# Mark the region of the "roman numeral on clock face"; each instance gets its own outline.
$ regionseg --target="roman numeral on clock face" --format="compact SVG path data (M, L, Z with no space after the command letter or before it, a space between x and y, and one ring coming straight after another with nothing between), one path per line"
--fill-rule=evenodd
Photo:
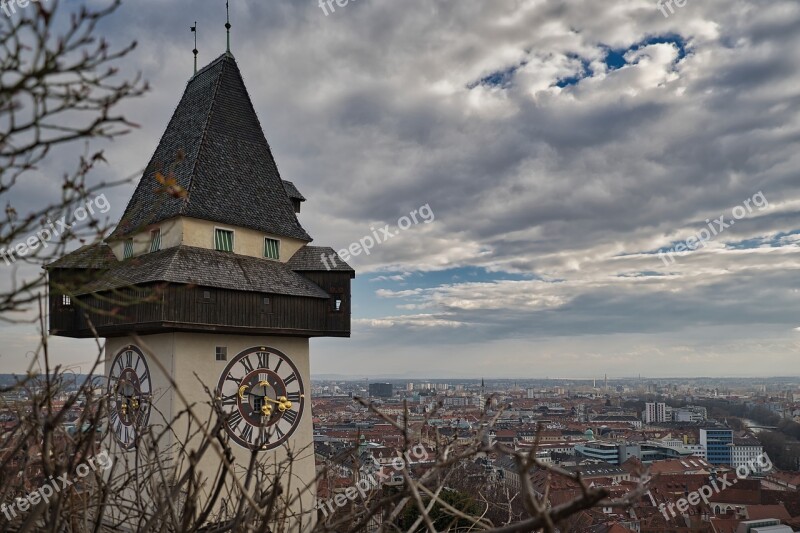
M241 359L240 363L245 367L246 373L251 373L254 369L254 368L248 356L246 356Z
M138 412L136 420L136 424L140 426L146 424L147 419L149 414L149 409L146 403L141 403Z
M243 418L240 412L237 410L230 414L227 422L228 426L233 429L237 427Z
M269 353L263 352L258 352L257 357L258 355L258 364L259 368L266 369L270 368L269 367Z
M288 385L292 383L297 380L297 377L295 373L293 373L285 379L284 382L285 385Z
M222 405L225 406L233 406L237 405L238 401L237 398L237 394L235 394L228 396L224 396L222 400Z
M282 414L283 418L287 420L290 424L294 424L298 416L296 411L291 410L287 410Z
M127 351L126 354L126 367L131 368L133 364L133 352L131 351Z
M301 394L302 393L298 392L287 393L287 399L292 402L299 402L301 398Z
M242 439L249 443L250 442L252 441L253 433L253 426L249 424L246 424L240 435Z

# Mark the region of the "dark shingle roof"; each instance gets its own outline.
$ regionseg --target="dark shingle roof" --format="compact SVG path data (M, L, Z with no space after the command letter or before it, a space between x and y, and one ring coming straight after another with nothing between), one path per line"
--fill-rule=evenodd
M291 181L283 180L284 188L288 196L292 199L296 199L302 202L306 201L306 198L301 194L297 188Z
M113 236L120 237L161 221L178 216L185 216L254 229L263 232L308 241L312 240L299 223L234 58L229 54L224 54L202 70L190 80L159 144L139 183ZM185 197L159 192L161 185L155 178L157 172L174 175L175 185L188 191ZM180 150L185 154L181 161L175 158Z
M288 267L295 271L328 271L355 272L353 268L341 259L332 248L328 247L305 246L294 254L287 263ZM322 259L324 255L327 259L327 262L331 269L327 268Z
M98 243L84 246L74 251L47 265L48 269L54 268L75 269L102 269L115 262L116 258L110 248L106 243Z
M76 294L85 294L156 282L165 282L235 290L320 298L330 298L328 294L311 281L294 272L284 263L195 247L179 246L165 249L158 252L136 256L130 259L112 264L102 274L79 290Z

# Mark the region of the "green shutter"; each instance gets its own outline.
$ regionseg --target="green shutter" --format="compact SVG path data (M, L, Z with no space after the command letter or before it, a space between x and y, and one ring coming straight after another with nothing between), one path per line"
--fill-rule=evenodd
M233 252L233 231L217 229L215 233L215 248L220 251Z
M160 230L156 230L151 233L151 241L150 252L156 252L160 250L161 242L161 235Z
M271 259L275 260L279 260L279 241L274 239L266 238L265 241L265 257Z
M125 241L124 247L123 258L125 259L129 258L133 256L133 239L129 239Z

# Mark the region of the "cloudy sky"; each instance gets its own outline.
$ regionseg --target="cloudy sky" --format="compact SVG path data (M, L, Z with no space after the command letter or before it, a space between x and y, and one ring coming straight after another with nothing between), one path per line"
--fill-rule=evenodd
M352 339L312 340L313 374L450 377L739 376L800 375L800 149L800 4L795 0L689 0L685 7L660 7L656 0L394 0L355 0L326 14L314 0L232 0L233 50L282 173L308 198L299 219L318 244L341 248L427 204L436 220L415 226L349 262L356 268ZM191 74L192 22L198 21L201 66L225 51L223 0L131 0L101 28L116 43L139 40L139 48L122 63L127 72L141 72L153 90L124 108L142 127L107 147L108 166L95 179L122 177L141 171L151 155ZM19 371L36 332L29 326L5 326L0 329L2 371ZM61 363L86 361L87 342L55 339L52 351ZM113 218L120 216L134 185L109 192ZM74 167L75 150L60 152L50 168ZM40 193L30 186L11 202L34 203ZM695 251L662 254L687 242ZM703 247L694 238L709 236Z

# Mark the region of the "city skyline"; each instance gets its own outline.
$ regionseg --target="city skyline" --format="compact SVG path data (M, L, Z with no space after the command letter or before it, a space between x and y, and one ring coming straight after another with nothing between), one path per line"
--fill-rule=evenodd
M745 1L690 3L665 16L655 2L630 2L613 10L586 2L567 2L560 11L536 2L432 4L412 0L401 4L354 2L327 14L314 1L282 4L238 3L231 6L232 48L281 171L309 199L299 219L316 241L343 250L388 224L402 228L401 218L427 204L436 219L411 226L349 261L355 269L352 340L312 340L314 374L419 375L489 377L529 373L537 375L764 376L800 373L800 322L797 318L799 287L792 274L798 269L797 154L792 136L799 119L787 104L796 92L797 56L787 52L799 37L800 6L781 0L757 8ZM196 19L200 68L225 51L224 5L211 1L142 2L126 5L100 28L117 45L136 38L141 45L121 63L128 73L141 71L153 90L123 108L141 126L122 139L104 145L109 164L91 177L97 182L138 175L155 148L193 68L191 25ZM48 189L77 158L77 147L61 147L9 201L21 213L50 201ZM24 372L37 341L34 325L1 325L0 360L7 371ZM57 338L50 346L54 362L80 370L93 359L81 342ZM119 220L134 183L107 191L110 222ZM0 264L8 273L31 274L29 266Z

